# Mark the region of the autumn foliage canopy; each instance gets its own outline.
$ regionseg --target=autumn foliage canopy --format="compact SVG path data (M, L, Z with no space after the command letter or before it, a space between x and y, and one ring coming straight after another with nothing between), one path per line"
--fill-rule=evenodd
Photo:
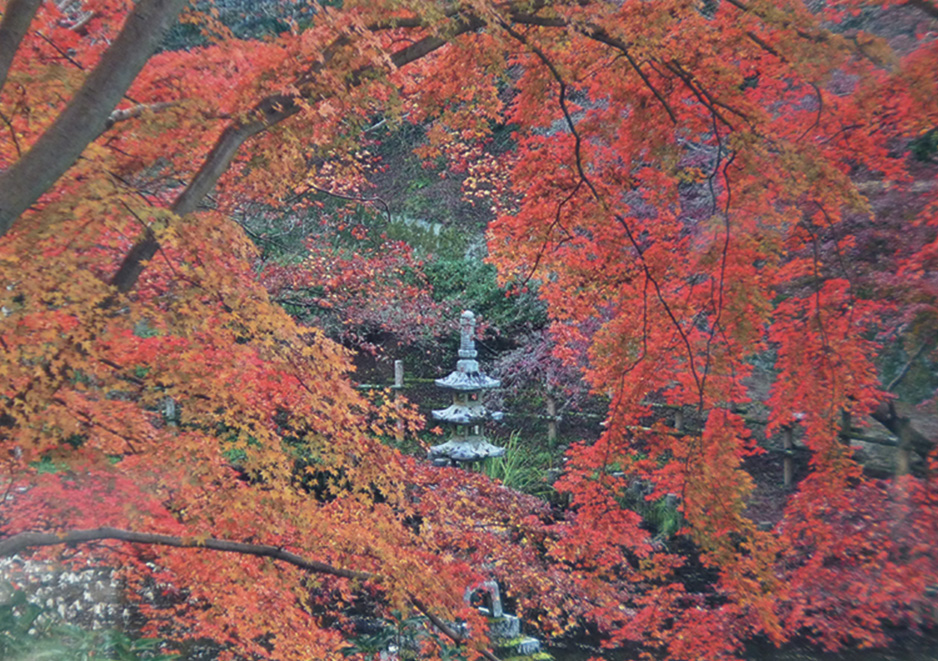
M938 572L938 454L898 411L876 361L887 342L928 356L938 327L938 208L933 169L911 163L908 144L938 127L938 8L932 0L805 3L794 0L358 1L313 6L284 30L260 39L238 38L207 9L176 0L89 0L77 3L6 0L0 25L0 482L0 553L59 557L117 567L154 637L216 640L230 658L328 659L349 648L349 613L421 613L441 624L469 620L468 638L450 627L446 644L463 644L468 655L487 654L483 621L461 601L466 585L493 576L544 635L585 627L613 646L629 642L676 659L732 659L744 640L763 635L777 644L803 634L828 647L882 642L886 623L916 628L933 623ZM414 412L352 388L349 353L314 327L299 324L272 299L297 284L320 288L316 304L343 310L351 290L380 298L382 270L414 267L398 246L380 258L315 251L301 269L258 268L255 247L233 218L249 205L279 208L311 186L355 197L368 179L358 150L375 119L428 126L420 157L446 161L464 176L466 196L495 210L488 251L506 284L538 286L550 312L557 356L581 368L592 391L609 399L608 416L599 442L573 446L558 486L570 503L562 512L469 472L429 466L381 441L418 423ZM744 462L761 451L757 439L790 431L810 453L810 470L790 495L779 520L760 527L746 512L754 484ZM865 474L844 439L873 416L895 432L905 450L925 458L922 474L882 482ZM636 480L679 498L690 553L669 552L622 503ZM164 30L178 21L199 27L207 46L159 50ZM905 195L907 212L896 225L870 201L882 189ZM483 148L494 127L511 126L513 147L499 155ZM758 361L772 365L767 392L755 396L752 378ZM902 29L884 36L856 27L859 15ZM768 424L755 429L743 412L757 397ZM689 423L676 430L661 406L683 407ZM419 277L400 305L422 301ZM143 585L158 586L162 600L141 598Z

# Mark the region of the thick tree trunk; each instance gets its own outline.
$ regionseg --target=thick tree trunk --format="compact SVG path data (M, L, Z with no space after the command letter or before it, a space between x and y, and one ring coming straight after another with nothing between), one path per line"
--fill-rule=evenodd
M7 78L9 70L16 52L31 23L42 0L10 0L6 6L0 26L0 90L2 90Z
M227 170L241 145L250 137L297 113L301 107L291 97L273 96L265 99L253 110L253 119L231 125L220 136L193 179L172 204L171 211L180 217L195 211L199 203L212 189L221 175ZM111 281L120 293L125 293L131 290L142 273L146 263L156 255L159 244L154 234L148 230L142 240L135 244L125 257Z
M17 163L0 175L0 236L4 235L20 215L54 184L76 161L85 147L105 129L109 116L151 55L187 0L140 0L128 17L120 33L76 94L55 121Z

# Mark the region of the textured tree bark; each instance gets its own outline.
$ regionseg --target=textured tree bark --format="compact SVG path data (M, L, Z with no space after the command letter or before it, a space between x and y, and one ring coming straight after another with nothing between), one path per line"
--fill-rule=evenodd
M86 146L106 128L109 116L158 45L164 34L188 0L140 0L128 17L120 33L78 91L55 121L19 161L0 175L0 236L4 235L20 215L34 203L74 164Z
M0 26L0 90L2 90L7 78L9 70L16 52L31 23L42 0L11 0L6 6Z

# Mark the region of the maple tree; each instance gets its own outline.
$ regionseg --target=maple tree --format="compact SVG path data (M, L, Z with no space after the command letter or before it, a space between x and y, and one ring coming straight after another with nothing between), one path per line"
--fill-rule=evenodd
M53 1L7 0L0 23L0 210L2 427L5 493L0 553L78 543L70 560L118 566L133 599L148 580L165 590L165 603L139 602L150 635L218 640L228 656L333 658L347 645L352 605L382 615L419 610L471 654L486 654L483 620L462 603L462 591L485 571L502 580L521 609L550 634L591 621L612 645L631 640L678 658L728 658L754 634L782 642L803 631L829 646L881 643L883 623L928 624L928 588L938 580L938 517L933 477L879 483L865 476L842 440L845 425L876 415L938 470L934 446L897 413L876 372L879 338L898 333L932 352L936 203L925 195L913 205L918 242L893 256L904 282L887 301L861 292L842 260L857 238L845 228L870 209L857 178L911 185L903 154L907 143L938 125L934 2L882 2L876 8L908 23L911 42L898 54L873 33L837 27L870 4L844 0L813 11L800 2L597 2L351 2L314 9L308 23L260 40L237 38L210 13L186 12L211 41L200 49L154 52L185 4L180 0L88 0L78 16ZM333 191L359 191L366 178L353 159L362 131L376 115L430 125L422 158L446 158L466 174L466 194L494 205L489 250L506 279L538 279L551 316L558 357L582 366L591 388L612 398L601 440L573 447L560 484L572 504L563 514L475 475L424 465L379 442L407 411L357 394L348 382L349 355L317 329L298 325L262 286L297 276L279 269L255 276L255 248L230 217L247 203L274 207L312 184ZM796 427L812 463L773 530L758 529L744 509L754 485L743 464L759 447L737 407L749 403L754 356L774 356L767 432ZM694 557L668 553L620 502L636 477L653 484L652 498L678 493ZM691 410L698 427L674 430L653 414L652 399ZM513 124L516 148L497 157L481 148L494 124ZM325 271L337 257L324 252L302 277L344 296ZM682 582L681 566L698 562L714 576L703 589ZM356 286L368 287L359 256L350 256ZM446 622L469 620L469 641Z
M427 344L449 329L442 316L446 309L432 298L431 287L423 270L423 264L406 243L380 237L368 242L369 230L363 225L354 225L350 231L354 238L351 246L328 230L307 238L307 248L301 260L289 262L270 260L259 273L260 281L272 298L304 323L315 325L350 348L375 354L382 353L386 344L393 343L397 349Z

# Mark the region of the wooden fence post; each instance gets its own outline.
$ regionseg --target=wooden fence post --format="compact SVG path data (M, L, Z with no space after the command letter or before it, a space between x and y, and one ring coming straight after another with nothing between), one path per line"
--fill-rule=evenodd
M549 393L546 398L547 413L548 419L548 442L552 445L556 442L557 436L556 400Z
M852 416L850 411L844 408L841 412L841 428L839 434L840 439L843 444L849 446L851 441Z
M394 388L399 389L403 388L404 380L404 364L402 360L394 360Z
M793 479L793 429L791 425L787 425L782 429L783 439L783 449L784 453L783 460L783 482L785 487L791 487Z
M395 405L398 412L398 418L396 424L395 436L397 441L403 441L404 429L403 422L399 415L400 410L399 393L403 388L404 382L404 365L403 360L394 360L394 382L393 389Z
M909 474L911 467L911 446L912 448L910 428L908 424L903 424L899 431L896 455L896 460L895 473L896 477L904 476Z

